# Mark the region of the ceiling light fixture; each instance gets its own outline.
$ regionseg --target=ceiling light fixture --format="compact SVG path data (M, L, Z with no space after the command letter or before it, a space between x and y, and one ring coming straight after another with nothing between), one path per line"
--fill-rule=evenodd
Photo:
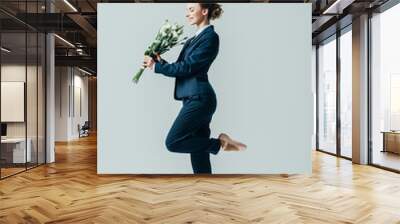
M78 71L79 70L84 73L90 75L88 76L92 76L92 74L87 71L82 69L78 67Z
M56 37L68 45L74 48L75 48L75 45L74 45L65 39L60 36L56 34L54 34Z
M77 48L76 51L79 55L83 55L83 49L79 48Z
M64 1L73 11L78 12L78 10L69 2L67 1L69 0L64 0Z
M7 53L10 53L12 51L6 48L2 47L1 46L1 51L3 51Z

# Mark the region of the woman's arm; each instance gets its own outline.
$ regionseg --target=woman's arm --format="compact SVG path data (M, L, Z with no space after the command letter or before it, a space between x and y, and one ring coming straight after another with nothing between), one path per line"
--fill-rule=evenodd
M160 62L161 64L168 63L166 60L162 59L160 55L158 54L156 54L154 58L153 56L153 59L155 63Z
M207 39L203 40L197 48L188 56L183 60L178 62L172 63L161 63L159 62L155 64L155 70L154 68L155 73L160 73L170 77L187 77L196 74L200 70L210 65L215 58L218 52L219 44L219 39L217 35L213 35L211 39Z
M160 63L163 64L167 64L169 63L165 60L161 58L157 61Z

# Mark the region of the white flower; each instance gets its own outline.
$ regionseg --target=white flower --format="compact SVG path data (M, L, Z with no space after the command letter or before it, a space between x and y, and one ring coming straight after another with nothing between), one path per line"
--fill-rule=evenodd
M172 25L166 20L159 30L154 41L153 42L148 48L145 52L145 55L149 56L153 56L156 54L160 54L160 55L166 52L178 44L178 40L179 38L183 33L183 25L181 26L176 23ZM137 83L145 68L144 67L139 70L133 78L132 80L136 83ZM183 40L187 40L186 36ZM180 45L183 43L179 43Z
M167 23L163 25L162 28L164 31L170 30L172 28L171 24Z
M174 31L172 34L172 37L175 39L177 39L179 35L178 32Z

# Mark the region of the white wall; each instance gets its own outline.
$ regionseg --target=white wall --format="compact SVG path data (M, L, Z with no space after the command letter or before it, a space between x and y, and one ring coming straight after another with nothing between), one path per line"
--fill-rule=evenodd
M28 66L17 64L5 64L1 66L1 81L7 82L11 82L15 81L20 82L26 82L26 73L28 77L29 84L31 88L27 88L27 107L28 133L28 137L34 133L36 134L37 127L36 126L37 117L36 112L37 107L36 90L36 66ZM25 137L25 130L26 122L7 122L7 137ZM7 108L2 108L2 110L7 110ZM34 86L34 88L31 87Z
M67 141L79 138L78 128L78 124L83 125L84 122L88 120L88 78L81 72L75 68L69 67L56 67L55 94L55 118L56 122L55 133L55 141ZM79 101L81 99L82 111L80 114L76 105L79 105ZM81 96L79 100L79 91L79 89Z
M68 102L69 98L68 91L69 80L68 71L68 67L56 67L55 70L55 141L68 141L68 126L67 122L69 114L68 113L68 107L69 103Z
M249 147L246 151L233 153L221 152L215 156L211 155L213 173L311 173L311 141L313 126L311 71L311 4L261 4L223 4L224 13L221 19L215 22L215 28L220 37L220 52L209 72L209 78L216 91L218 104L211 125L212 137L217 137L220 132L226 132L246 143ZM187 25L184 33L192 35L195 31L185 23L185 4L138 4L98 4L98 11L98 173L104 174L139 173L192 173L189 154L170 153L164 146L165 138L183 103L173 100L174 80L147 70L137 86L131 82L132 77L142 63L144 51L165 19ZM181 48L177 48L163 56L169 61L174 62Z
M72 127L71 134L73 138L77 138L79 137L79 133L77 128L78 124L83 125L85 121L88 121L88 77L86 76L82 76L82 74L79 70L75 70L74 81L73 86L74 84L74 92L75 96L72 97L75 99L74 106L72 109L72 113L71 126ZM79 107L81 107L81 111L80 112ZM78 75L75 73L78 72Z

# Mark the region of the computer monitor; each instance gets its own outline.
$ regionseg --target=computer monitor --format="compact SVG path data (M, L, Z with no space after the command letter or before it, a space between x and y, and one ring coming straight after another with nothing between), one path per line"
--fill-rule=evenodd
M5 123L1 123L1 134L2 138L3 136L7 136L7 124Z

